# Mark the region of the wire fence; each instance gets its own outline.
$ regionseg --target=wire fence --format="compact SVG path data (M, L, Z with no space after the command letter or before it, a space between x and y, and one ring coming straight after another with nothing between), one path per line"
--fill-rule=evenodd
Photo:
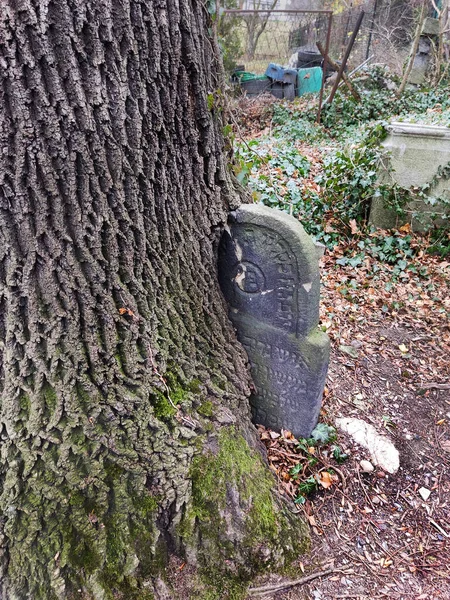
M356 8L351 8L338 14L334 14L330 47L330 55L335 58L339 58L342 54L355 27L360 11L364 10L365 15L350 58L350 65L355 66L371 56L373 57L372 62L384 64L395 72L400 73L405 59L408 53L415 26L413 9L411 3L388 0L367 0L364 4Z
M274 63L295 68L321 65L322 58L317 48L317 42L321 42L325 48L328 29L330 12L326 11L306 12L308 11L269 10L245 11L233 10L224 12L221 25L222 31L226 33L221 36L225 52L225 67L240 66L244 70L259 75L264 74L269 64Z
M267 10L226 10L220 19L219 32L223 47L226 68L231 71L238 65L247 71L260 75L264 74L269 63L274 63L295 68L320 65L322 58L317 48L318 41L326 48L330 11ZM372 63L383 63L399 74L409 50L411 40L414 30L414 16L411 3L392 0L367 0L361 5L333 15L329 43L329 54L335 60L339 60L343 54L361 11L364 10L364 18L349 60L349 68L354 68L372 55Z

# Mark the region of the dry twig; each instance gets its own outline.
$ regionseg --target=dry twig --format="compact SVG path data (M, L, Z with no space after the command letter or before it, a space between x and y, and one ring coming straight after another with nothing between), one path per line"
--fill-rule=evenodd
M274 584L260 587L256 588L250 588L248 592L250 596L262 596L272 594L275 592L281 591L285 589L305 584L315 579L319 578L324 577L332 573L336 572L335 568L317 572L293 581L289 581L279 584Z

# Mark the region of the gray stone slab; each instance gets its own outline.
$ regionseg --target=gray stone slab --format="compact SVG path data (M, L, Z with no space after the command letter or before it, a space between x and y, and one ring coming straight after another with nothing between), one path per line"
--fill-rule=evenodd
M423 24L422 31L422 35L434 36L438 36L440 27L439 23L439 19L430 17L427 17L424 22Z
M219 279L225 297L229 305L229 315L237 331L237 335L247 352L256 389L250 400L254 421L275 429L285 428L302 437L308 436L317 423L329 359L329 341L327 336L318 330L319 310L319 286L318 249L297 220L280 211L259 205L244 205L230 215L229 226L223 236L219 252Z
M382 144L389 152L388 160L384 161L379 171L379 180L383 183L390 184L394 182L405 188L415 186L419 188L427 184L431 183L439 167L443 167L450 162L450 129L444 126L428 125L403 122L394 122L387 126L388 135ZM369 222L376 227L387 228L397 227L407 222L411 224L414 230L422 230L434 223L427 218L427 213L439 212L448 213L446 206L438 203L431 205L419 200L409 204L406 208L407 216L400 222L395 212L385 206L381 197L372 198ZM426 193L431 197L437 197L450 198L450 180L442 178ZM420 219L413 218L414 213L420 213ZM439 225L445 223L438 219L434 224Z
M408 78L408 83L416 85L422 85L426 80L427 75L429 68L431 60L431 55L424 53L419 53L415 56L412 69Z

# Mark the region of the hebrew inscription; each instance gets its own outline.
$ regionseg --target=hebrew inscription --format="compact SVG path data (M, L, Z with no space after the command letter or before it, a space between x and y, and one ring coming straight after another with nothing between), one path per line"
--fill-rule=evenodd
M298 221L282 212L259 205L244 205L230 215L229 227L223 236L219 251L219 278L223 293L229 305L229 313L240 340L247 352L256 391L250 399L254 421L275 429L287 428L299 436L309 436L317 421L328 364L329 342L328 337L317 329L319 305L319 274L317 249Z

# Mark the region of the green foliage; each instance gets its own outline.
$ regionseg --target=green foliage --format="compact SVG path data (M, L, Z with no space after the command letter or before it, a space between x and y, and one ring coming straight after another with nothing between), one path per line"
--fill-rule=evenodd
M288 145L280 145L276 150L276 154L271 157L268 161L269 167L280 168L290 177L295 173L303 177L308 174L310 167L308 160L297 151L295 147Z
M238 180L249 185L253 191L255 199L267 205L282 208L293 214L298 214L298 206L302 201L299 185L304 177L308 175L310 167L309 161L299 153L293 144L286 143L261 145L255 140L247 144L240 144L236 150L236 168Z
M441 229L430 230L430 237L428 251L432 254L437 254L443 257L450 257L450 231L446 231Z
M295 466L291 468L289 473L294 480L299 480L295 503L300 504L305 503L308 496L320 488L320 472L326 469L329 473L333 473L332 469L328 468L328 464L324 462L321 452L327 454L339 464L345 461L348 457L335 442L337 437L336 429L324 423L319 423L308 438L299 438L297 445L297 449L299 452L299 461Z
M207 102L208 110L211 111L213 110L214 106L214 95L212 94L208 94L207 97Z
M331 442L335 440L337 436L336 437L336 432L335 428L324 423L319 423L311 433L311 437L315 443L320 444L326 444Z
M340 447L340 446L336 445L332 447L333 457L335 461L339 464L341 464L347 460L348 456L348 454L344 453Z
M322 115L322 123L336 134L342 132L347 126L358 125L384 117L393 116L397 119L402 118L411 118L411 115L424 114L429 110L439 105L440 113L444 113L443 119L450 118L450 112L445 116L446 111L450 111L450 98L446 86L430 90L406 90L399 99L395 93L398 86L398 80L385 68L377 66L368 70L367 74L354 81L354 84L361 96L361 102L356 102L353 96L342 93L337 93L332 104L324 107Z
M349 265L353 267L358 267L364 264L366 256L369 256L394 267L392 271L393 275L398 275L407 269L412 267L416 249L412 244L412 239L411 235L396 231L391 234L386 235L378 230L365 235L356 245L356 249L336 260L336 264L344 266Z
M323 187L323 192L327 206L333 207L333 211L345 216L347 222L352 219L361 220L367 217L369 202L373 194L373 190L377 176L377 165L379 158L379 153L364 145L357 145L352 148L341 150L337 150L325 156L323 173L316 178L316 182Z
M317 490L318 484L317 479L313 476L311 476L306 479L300 482L298 489L299 494L297 499L296 498L296 503L303 503L303 497L304 498L313 492ZM302 500L298 500L299 496Z
M233 72L237 65L237 61L242 54L243 50L242 45L242 41L239 35L239 19L235 17L231 17L224 15L222 8L218 21L218 28L217 30L219 46L222 54L222 58L225 70L229 74ZM223 7L225 9L236 9L240 8L238 0L225 0Z
M273 135L278 138L282 138L291 141L306 141L310 143L324 141L328 136L325 129L322 125L318 125L313 121L316 115L317 109L312 102L305 105L299 106L294 103L278 103L273 105L273 124L275 125Z
M413 110L418 117L426 115L441 115L441 121L450 123L450 97L446 89L407 91L399 100L394 92L398 83L385 69L375 67L358 83L362 99L360 104L345 93L339 91L332 105L323 111L324 126L314 123L317 107L312 100L275 104L273 110L273 126L271 138L259 138L236 146L236 174L241 183L249 185L256 201L282 210L298 218L307 232L331 249L344 240L347 244L353 237L358 239L359 247L341 258L341 263L357 267L364 264L364 256L370 256L395 266L394 276L410 266L415 254L409 246L411 240L402 235L378 233L375 237L367 225L371 200L375 197L382 198L384 205L394 211L400 219L411 218L432 230L432 241L428 250L446 257L450 252L448 236L442 232L450 215L443 214L442 207L450 208L450 197L432 194L439 181L450 178L450 164L438 169L432 181L421 188L403 188L393 181L379 180L378 171L388 152L380 145L386 134L386 120L410 118ZM298 142L306 142L317 147L322 156L321 168L311 184L309 161L297 149ZM423 216L413 209L416 199L428 205L428 212Z

